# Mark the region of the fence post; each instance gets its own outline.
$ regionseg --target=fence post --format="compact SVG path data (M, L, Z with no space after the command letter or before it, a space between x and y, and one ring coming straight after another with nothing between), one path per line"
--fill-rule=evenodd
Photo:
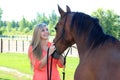
M0 46L1 49L0 50L1 54L3 51L3 41L1 37L0 41L1 45Z
M10 39L8 39L8 51L10 51Z
M16 53L18 48L17 43L17 39L16 41Z
M22 45L23 51L24 53L24 40L22 40Z

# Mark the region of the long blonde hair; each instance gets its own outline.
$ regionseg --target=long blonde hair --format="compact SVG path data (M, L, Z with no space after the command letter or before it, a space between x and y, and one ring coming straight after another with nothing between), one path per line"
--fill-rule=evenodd
M41 42L40 37L40 31L43 27L47 27L48 26L44 23L39 24L35 25L35 28L33 34L32 40L30 45L33 47L33 55L38 59L40 59L42 54Z

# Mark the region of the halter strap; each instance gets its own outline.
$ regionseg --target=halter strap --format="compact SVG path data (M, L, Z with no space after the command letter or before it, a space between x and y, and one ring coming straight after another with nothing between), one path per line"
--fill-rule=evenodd
M64 66L67 66L66 65L66 58L71 48L72 51L72 47L69 47L68 51L67 52L64 57L64 64L63 62ZM65 67L63 69L62 75L63 73L63 80L65 80Z
M59 40L60 39L62 38L65 32L65 27L67 19L67 14L69 13L65 13L63 17L65 17L65 20L63 26L62 33L60 37L59 37L55 43L56 44Z

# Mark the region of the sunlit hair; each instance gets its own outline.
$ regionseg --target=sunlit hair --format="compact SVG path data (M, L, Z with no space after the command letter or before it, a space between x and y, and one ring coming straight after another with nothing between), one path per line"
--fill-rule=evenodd
M42 52L41 43L40 36L40 32L43 27L47 27L48 26L44 23L39 24L35 25L35 26L32 39L31 44L30 44L33 48L33 55L38 59L42 58L41 57Z

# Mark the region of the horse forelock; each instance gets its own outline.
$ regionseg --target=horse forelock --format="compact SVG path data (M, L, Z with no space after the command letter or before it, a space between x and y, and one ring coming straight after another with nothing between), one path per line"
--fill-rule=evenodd
M87 39L86 44L88 48L92 46L92 48L94 48L102 44L104 44L105 41L111 38L114 39L116 38L109 36L111 35L106 35L103 31L101 25L100 27L99 20L96 18L94 18L86 14L79 12L75 12L72 18L71 24L70 27L72 31L74 26L76 29L76 34L75 32L76 36L80 36L79 37L83 34L87 33L86 39L86 41Z

